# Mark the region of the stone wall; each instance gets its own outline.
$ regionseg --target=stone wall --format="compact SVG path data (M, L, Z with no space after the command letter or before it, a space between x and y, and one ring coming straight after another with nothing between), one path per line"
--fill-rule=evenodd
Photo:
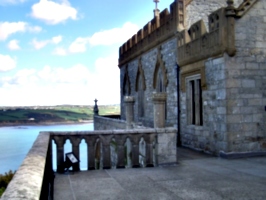
M153 78L157 60L158 51L161 51L162 59L167 70L168 84L166 88L167 96L167 113L166 126L176 126L177 122L177 101L176 68L176 55L177 43L175 38L167 41L157 46L158 47L146 52L140 56L141 61L141 65L144 72L146 89L144 93L145 98L144 105L145 108L143 117L139 117L138 110L138 93L136 90L136 81L139 64L139 57L133 60L125 65L121 66L120 71L121 104L121 119L125 120L125 110L123 90L124 78L127 66L128 73L130 81L131 95L129 96L134 96L135 100L134 109L134 121L148 127L153 127L153 109L152 94L156 91L153 87ZM161 50L159 50L158 46L161 46Z
M226 124L226 92L224 87L225 85L224 58L223 57L219 58L211 59L203 63L205 71L206 89L202 91L203 113L203 126L189 125L188 122L187 93L181 90L180 96L181 110L181 130L182 145L192 148L197 149L204 150L202 151L218 154L220 150L227 151Z
M123 120L110 118L102 116L96 116L98 115L94 116L94 130L109 130L122 129L126 129L126 122Z
M266 103L266 25L266 19L265 15L266 11L266 1L259 1L241 18L235 20L235 27L236 33L235 35L237 51L235 57L229 57L225 55L226 65L225 67L227 96L227 124L229 147L229 151L237 152L242 151L266 151L266 113L265 109Z

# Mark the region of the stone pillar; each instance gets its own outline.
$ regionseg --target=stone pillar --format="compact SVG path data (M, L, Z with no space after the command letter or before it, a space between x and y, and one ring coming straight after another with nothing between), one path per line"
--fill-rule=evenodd
M227 52L230 57L234 56L236 52L235 41L235 21L236 13L234 5L234 1L232 0L227 0L227 5L229 5L225 8L227 20Z
M111 158L110 143L112 139L113 135L100 135L100 137L103 147L102 151L103 155L102 153L103 161L103 169L111 169L112 165L111 162Z
M98 109L97 102L99 100L95 99L94 101L95 103L93 113L94 111L94 115L98 115L99 111Z
M126 117L127 129L131 129L132 127L132 123L134 120L134 97L132 96L125 96L124 100L126 109L125 108L126 112Z
M117 144L117 168L125 168L125 143L127 136L128 135L115 135L115 140Z
M88 166L88 170L95 170L95 145L97 138L96 136L84 136L85 140L87 144L87 158Z
M80 153L79 148L79 147L81 140L82 139L76 136L72 136L71 135L70 140L72 144L72 151L73 153L80 162ZM79 161L78 163L73 166L73 171L80 171L80 163Z
M154 110L154 128L164 128L165 126L165 107L166 97L166 93L154 93L153 96Z
M56 136L55 135L54 140L56 144L57 158L57 172L60 173L64 173L64 146L65 140L63 136L59 137L61 136Z

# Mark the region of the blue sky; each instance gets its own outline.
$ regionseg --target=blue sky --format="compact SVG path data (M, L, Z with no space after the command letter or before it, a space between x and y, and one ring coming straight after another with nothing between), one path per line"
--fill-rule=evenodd
M93 104L94 97L98 99L100 104L111 104L120 103L120 95L118 59L118 48L149 21L153 18L153 10L155 6L153 0L134 0L130 1L120 0L107 0L101 1L81 0L0 0L0 106L20 106L74 104L87 105ZM160 10L167 8L174 0L161 0L158 6Z

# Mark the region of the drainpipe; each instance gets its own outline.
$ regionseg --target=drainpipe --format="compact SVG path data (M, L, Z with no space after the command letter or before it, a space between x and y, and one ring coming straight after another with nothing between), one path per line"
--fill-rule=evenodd
M177 128L178 126L177 131L177 146L179 146L180 148L181 144L181 138L180 131L181 133L180 129L181 125L180 127L180 112L181 114L180 107L180 87L179 83L180 85L179 78L180 68L178 64L176 62L176 73L177 89Z

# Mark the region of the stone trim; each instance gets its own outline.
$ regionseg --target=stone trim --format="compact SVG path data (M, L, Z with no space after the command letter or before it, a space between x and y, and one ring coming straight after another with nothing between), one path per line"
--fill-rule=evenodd
M201 78L201 86L202 90L207 90L206 78L205 71L205 61L201 61L196 63L195 63L185 66L184 65L181 69L181 90L182 92L186 92L186 79L187 77L195 75L200 74Z
M235 10L236 14L236 17L240 17L239 18L245 15L252 6L257 2L259 1L257 0L246 0L244 1L243 2L243 3L239 5L239 7Z

